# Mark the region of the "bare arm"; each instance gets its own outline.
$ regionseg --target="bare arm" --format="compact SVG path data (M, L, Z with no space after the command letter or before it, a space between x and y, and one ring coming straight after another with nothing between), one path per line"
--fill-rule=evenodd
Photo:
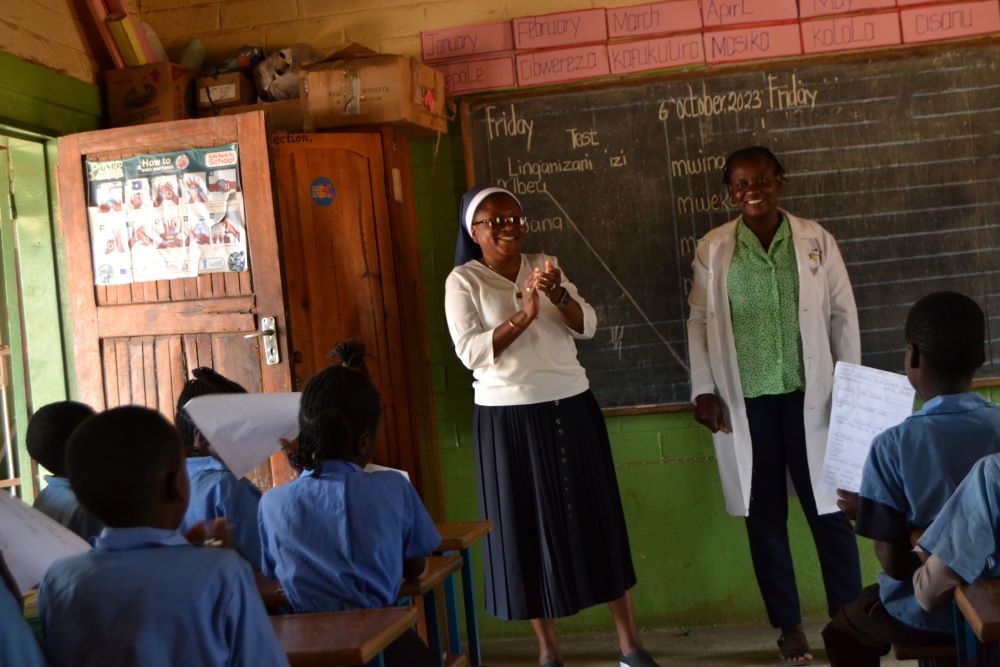
M954 590L963 580L942 560L935 555L931 555L921 567L917 569L913 576L913 585L916 599L924 610L930 612L944 607L950 602L954 594Z
M914 555L909 542L890 542L874 541L874 547L876 555L885 573L894 579L902 581L912 576L915 562Z

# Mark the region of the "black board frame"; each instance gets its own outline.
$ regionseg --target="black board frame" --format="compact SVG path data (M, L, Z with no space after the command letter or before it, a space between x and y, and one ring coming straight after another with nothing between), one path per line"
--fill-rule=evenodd
M905 44L872 49L808 55L749 62L697 66L566 83L522 90L462 96L459 107L467 187L476 185L472 130L471 106L486 103L502 103L575 92L641 87L661 82L679 82L723 75L755 72L776 68L784 69L802 66L845 64L869 61L895 61L961 49L974 49L989 46L1000 46L1000 33L914 45ZM694 410L690 403L665 403L632 406L601 408L606 417L683 412ZM972 388L1000 387L1000 376L974 379Z

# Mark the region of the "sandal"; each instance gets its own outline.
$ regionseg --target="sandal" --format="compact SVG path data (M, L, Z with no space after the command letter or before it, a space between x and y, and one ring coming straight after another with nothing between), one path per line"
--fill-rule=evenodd
M809 649L807 640L803 632L799 631L794 633L789 633L788 639L795 638L800 640L795 648L784 648L787 636L783 635L776 641L779 648L779 658L783 665L811 665L813 657Z

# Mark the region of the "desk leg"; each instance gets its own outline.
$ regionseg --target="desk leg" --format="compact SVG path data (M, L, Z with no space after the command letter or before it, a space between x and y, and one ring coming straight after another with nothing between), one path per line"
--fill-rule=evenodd
M376 658L374 662L375 662L375 667L385 667L384 652L380 652Z
M453 656L458 656L461 652L461 640L459 630L457 603L457 599L455 587L455 575L451 574L444 582L444 591L449 644L449 653Z
M462 573L463 591L466 622L468 650L470 664L474 667L481 665L480 647L478 629L478 622L470 551L467 547L460 552L463 558Z
M956 639L956 656L959 665L966 665L970 660L976 656L977 650L977 639L967 621L956 604L952 602Z
M425 618L427 626L428 645L436 663L440 667L444 667L444 660L439 626L435 593L433 589L424 594Z

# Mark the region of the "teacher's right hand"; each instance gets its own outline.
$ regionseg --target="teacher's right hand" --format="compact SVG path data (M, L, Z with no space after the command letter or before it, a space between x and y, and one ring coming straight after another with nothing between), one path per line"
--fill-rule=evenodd
M529 274L523 285L522 294L522 310L527 316L527 322L522 324L526 326L537 317L539 309L539 287L540 273L537 269Z
M719 432L730 433L730 428L726 422L723 409L717 397L713 394L702 394L696 397L694 415L697 422L705 426L713 433Z

